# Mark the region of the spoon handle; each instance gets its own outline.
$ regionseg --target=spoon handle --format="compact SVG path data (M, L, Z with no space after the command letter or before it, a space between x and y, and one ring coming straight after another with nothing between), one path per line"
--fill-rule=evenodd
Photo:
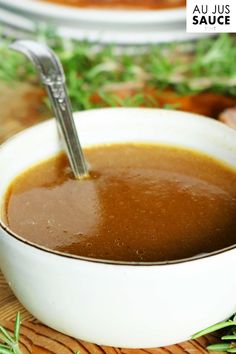
M81 146L75 125L70 101L67 92L65 84L65 75L61 63L53 51L45 45L31 40L17 40L11 44L10 48L20 52L27 56L35 65L41 79L47 90L51 105L55 115L59 131L62 137L72 170L76 178L80 179L89 175L86 162Z

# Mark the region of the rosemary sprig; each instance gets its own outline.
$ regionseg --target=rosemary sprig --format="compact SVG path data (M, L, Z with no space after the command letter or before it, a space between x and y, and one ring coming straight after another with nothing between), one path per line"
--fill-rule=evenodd
M3 326L0 326L0 354L23 354L19 347L20 329L21 322L20 318L20 314L19 311L16 315L16 317L14 325L14 332L12 336ZM79 350L74 353L76 354L81 354Z
M197 333L192 336L192 339L195 339L201 336L217 331L222 329L229 328L229 331L221 337L222 342L214 344L208 346L207 348L209 351L220 352L236 353L236 314L234 314L234 316L230 319L226 321L221 322L207 328Z
M57 36L53 30L48 29L38 34L38 38L46 43L56 52L63 64L66 74L69 93L74 110L80 110L106 106L133 106L156 105L155 99L151 98L145 92L145 87L151 87L159 91L166 88L171 88L181 95L211 91L236 96L236 67L234 63L236 55L236 39L228 34L222 34L215 38L205 39L195 42L154 45L142 50L119 52L112 46L101 46L84 42L65 40ZM15 81L26 81L38 84L32 65L21 55L8 50L9 40L0 37L0 80L14 84Z
M22 353L19 346L20 326L20 313L18 312L16 316L14 327L14 332L12 336L4 327L0 326L0 354L22 354Z

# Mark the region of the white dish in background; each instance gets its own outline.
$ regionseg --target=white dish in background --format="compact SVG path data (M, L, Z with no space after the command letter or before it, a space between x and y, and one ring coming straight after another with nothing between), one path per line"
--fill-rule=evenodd
M38 0L0 0L0 4L6 8L26 14L36 15L37 17L54 18L72 21L92 22L114 24L114 23L125 24L155 24L185 21L185 8L161 10L132 10L90 9L75 7L59 5Z
M79 40L87 40L91 42L98 42L104 44L114 43L120 45L143 45L167 42L190 40L205 36L201 34L187 34L185 31L185 23L183 22L168 24L163 23L159 25L151 23L146 26L139 24L135 24L129 25L97 23L82 21L74 22L63 21L55 17L54 18L38 17L38 13L24 13L18 10L22 5L22 3L29 0L24 0L17 9L13 7L13 0L10 2L8 8L4 5L0 12L0 21L3 26L4 33L18 38L20 37L32 35L35 31L36 25L49 24L55 26L58 34L64 38L69 38ZM0 8L6 2L6 0L0 0Z

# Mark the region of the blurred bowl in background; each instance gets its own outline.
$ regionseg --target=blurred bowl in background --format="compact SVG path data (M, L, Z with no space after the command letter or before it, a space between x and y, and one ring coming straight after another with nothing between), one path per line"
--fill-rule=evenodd
M70 38L80 40L86 39L91 42L98 42L106 44L111 43L122 45L141 45L165 42L179 41L195 39L204 36L201 34L190 34L186 33L185 24L185 19L186 13L185 8L168 9L160 10L145 10L91 9L59 5L35 0L0 0L0 20L4 26L4 32L19 37L31 33L33 34L37 25L47 25L54 26L57 30L59 35L65 38Z

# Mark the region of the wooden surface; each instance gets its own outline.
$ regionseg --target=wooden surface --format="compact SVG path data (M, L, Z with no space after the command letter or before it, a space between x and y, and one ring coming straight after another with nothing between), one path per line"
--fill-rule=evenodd
M22 307L13 294L0 273L0 323L9 329L13 329L13 322L17 311L20 311L22 319L21 340L22 348L24 353L42 354L46 353L65 354L74 353L79 350L81 354L161 354L203 354L208 352L204 348L210 343L214 343L217 339L213 336L203 337L196 341L191 341L168 347L155 349L136 350L102 347L76 340L61 334L41 324L35 319ZM43 91L28 84L22 84L14 87L6 86L7 87L0 86L0 143L13 134L31 125L47 118L51 114L42 106L43 95ZM196 97L189 97L178 99L182 109L208 115L216 118L221 111L226 108L236 104L235 99L229 98L218 99L220 97L207 94L203 94ZM176 101L176 95L170 94L158 98L157 100L161 106L165 103L172 103Z

